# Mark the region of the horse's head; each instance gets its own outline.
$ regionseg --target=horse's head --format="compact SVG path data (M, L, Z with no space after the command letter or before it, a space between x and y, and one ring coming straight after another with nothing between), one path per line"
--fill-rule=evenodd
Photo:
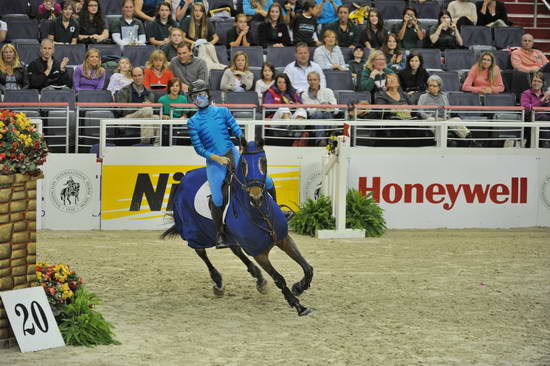
M240 175L252 201L255 206L259 205L263 196L264 192L267 173L267 161L265 152L263 148L263 140L261 139L254 142L249 142L244 146L242 151L238 169L238 175Z

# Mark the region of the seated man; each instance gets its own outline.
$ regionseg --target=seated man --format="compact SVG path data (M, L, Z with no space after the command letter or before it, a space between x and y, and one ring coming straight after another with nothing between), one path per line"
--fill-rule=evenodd
M70 1L63 2L62 15L55 20L50 22L48 34L48 38L52 40L57 44L77 44L79 33L79 26L77 22L73 19L73 7Z
M190 44L183 42L177 45L177 52L176 57L171 60L169 67L175 77L182 81L182 90L187 93L190 85L197 80L208 80L208 69L205 61L197 57L194 57Z
M337 103L336 99L332 90L327 88L320 87L320 76L318 72L312 71L307 76L307 80L310 87L302 93L302 102L305 104L315 104L320 105L329 104L336 105ZM308 119L333 119L338 112L338 109L324 109L308 108ZM324 139L328 134L326 130L331 126L326 126L315 126L319 129L314 132L317 138L316 145L322 145L326 143Z
M134 67L132 70L132 76L133 82L119 90L114 97L116 103L154 103L155 98L153 93L144 86L144 73L142 67ZM150 107L144 107L134 111L126 110L122 111L123 118L159 118L159 116L153 114L153 109ZM141 130L141 136L147 144L148 142L158 134L158 128L142 127ZM159 136L156 136L154 143L157 144L160 142Z
M534 42L534 37L530 34L527 33L522 36L522 47L513 51L511 55L511 60L513 68L518 71L527 73L531 73L539 71L544 72L550 72L550 68L548 65L548 59L541 51L533 48ZM548 70L542 70L543 68Z
M61 62L54 59L55 48L54 43L51 39L43 39L40 46L40 57L30 63L27 69L30 81L29 86L30 89L42 89L48 87L63 87L61 86L71 87L73 82L66 71L66 67L69 61L69 59L65 56Z
M308 89L309 86L307 80L307 76L310 72L315 71L320 75L320 84L322 88L326 88L326 80L324 74L320 65L310 60L310 53L308 45L305 43L298 43L295 50L295 61L292 62L285 67L284 72L290 79L294 88L300 93Z

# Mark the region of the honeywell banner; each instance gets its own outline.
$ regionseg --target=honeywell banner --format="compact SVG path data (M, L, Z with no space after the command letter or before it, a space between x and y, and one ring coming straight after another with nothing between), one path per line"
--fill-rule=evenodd
M350 166L350 185L366 194L370 194L385 210L385 216L391 228L435 228L439 227L456 228L474 227L483 228L495 228L537 226L548 226L550 222L550 210L543 210L546 189L550 194L550 187L545 188L544 171L550 177L550 160L541 155L528 150L505 150L493 151L489 150L466 152L447 150L442 155L441 150L418 150L407 153L402 150L381 150L364 149L352 151Z

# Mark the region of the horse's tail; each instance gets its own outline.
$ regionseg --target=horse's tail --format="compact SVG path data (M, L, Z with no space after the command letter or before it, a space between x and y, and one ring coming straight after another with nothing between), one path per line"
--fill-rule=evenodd
M174 224L174 225L160 235L160 239L164 239L166 238L171 239L180 235L176 227L176 224Z

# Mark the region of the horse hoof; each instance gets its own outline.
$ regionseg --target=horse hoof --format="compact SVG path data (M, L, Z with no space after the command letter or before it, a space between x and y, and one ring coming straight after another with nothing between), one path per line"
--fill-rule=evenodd
M291 290L293 295L299 297L303 292L299 283L295 283L292 287L292 289Z
M297 313L299 314L297 315L301 316L305 316L310 315L313 311L313 310L309 308L305 308L305 307Z
M213 292L214 296L219 297L223 297L225 292L225 288L223 286L220 288L214 285L213 288Z
M265 279L263 279L261 283L257 283L256 286L258 292L265 295L266 294L268 293L268 281Z

